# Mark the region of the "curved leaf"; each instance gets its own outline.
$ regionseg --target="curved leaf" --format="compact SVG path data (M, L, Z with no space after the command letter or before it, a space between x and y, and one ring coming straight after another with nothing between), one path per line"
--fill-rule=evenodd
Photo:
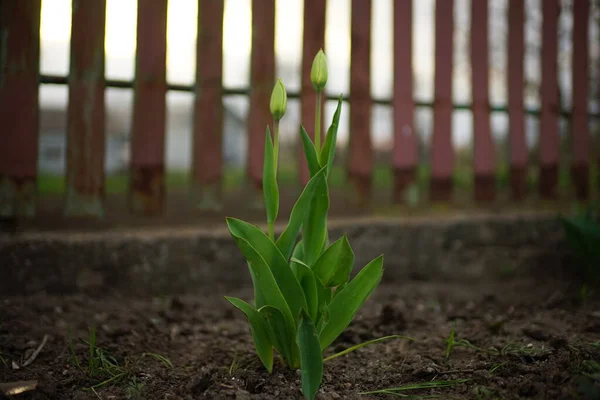
M273 367L273 347L269 330L266 320L263 317L256 309L249 304L238 298L230 297L224 297L234 306L245 314L251 326L251 331L256 350L260 360L270 374Z
M339 239L328 247L315 263L312 268L315 275L325 287L332 287L347 282L354 263L354 254L348 241L345 235Z
M313 321L316 321L318 312L318 294L315 277L312 270L304 263L292 257L292 263L295 265L297 278L304 292L307 304L306 310Z
M227 218L226 221L231 234L235 237L241 238L247 241L258 253L270 268L280 290L284 297L292 315L298 315L301 308L307 308L307 304L303 289L297 279L287 262L273 241L258 227L241 220L234 218ZM264 303L272 305L272 303Z
M323 363L322 352L319 343L319 339L313 322L303 309L298 330L297 341L300 352L302 381L302 391L306 399L313 400L321 384L323 373Z
M383 271L383 256L379 256L364 267L331 301L328 306L329 314L329 320L320 333L320 339L321 349L325 349L339 336L352 320L361 306L377 286L381 279Z
M327 215L330 203L329 200L327 182L323 178L318 184L311 202L309 211L306 215L302 229L303 246L305 263L312 266L322 253L328 235L327 228Z
M325 168L322 169L310 179L293 208L291 212L288 224L276 242L277 246L285 258L289 259L291 253L306 215L309 210L313 196L317 187L324 178Z
M295 330L296 324L289 307L283 295L271 270L264 260L252 245L246 240L240 237L232 235L238 247L242 252L249 264L254 276L256 283L255 284L259 287L260 293L266 304L276 307L283 313L289 325L290 329Z
M274 345L288 366L293 367L297 362L295 359L294 354L298 352L293 349L296 345L293 340L295 335L295 331L290 330L285 318L281 311L275 307L267 305L257 310L260 314L267 322Z
M303 149L311 177L312 177L321 169L315 147L313 143L307 133L304 127L301 124L301 136Z

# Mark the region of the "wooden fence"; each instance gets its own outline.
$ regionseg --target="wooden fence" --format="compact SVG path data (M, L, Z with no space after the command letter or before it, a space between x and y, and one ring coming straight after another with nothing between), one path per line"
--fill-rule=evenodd
M105 87L133 87L135 94L133 110L129 200L131 213L156 214L163 210L165 201L165 97L168 90L195 91L193 142L192 186L199 188L218 187L223 176L222 164L223 96L246 93L222 88L223 0L199 0L196 86L169 85L166 80L166 40L167 0L138 0L137 49L134 82L106 81L104 72L105 0L73 0L70 71L68 77L40 76L40 0L4 0L0 5L0 216L35 216L38 130L38 91L40 83L66 84L69 88L65 212L69 216L103 216L104 210ZM374 166L374 158L370 136L371 106L374 102L393 105L394 141L392 166L395 176L394 192L399 194L414 180L417 169L419 140L413 125L416 103L413 96L412 45L412 0L395 0L393 4L394 72L393 100L376 100L370 97L371 0L351 0L351 53L349 101L352 105L347 169L349 176L363 195L369 194ZM556 196L559 154L559 111L557 57L559 0L543 0L541 109L530 111L524 109L524 0L509 0L508 74L507 78L509 119L510 177L511 191L516 200L525 195L528 155L525 138L525 118L527 113L540 115L540 194L545 197ZM453 110L460 107L452 103L454 0L437 0L435 11L435 68L434 125L431 146L431 200L446 200L450 198L455 157L451 139ZM496 160L490 125L488 45L488 0L471 0L471 34L472 104L474 135L473 168L476 200L483 201L494 199ZM264 128L270 119L268 107L270 92L275 80L275 0L255 0L252 4L252 50L247 175L257 188L261 187ZM573 63L575 70L572 76L573 100L570 112L572 143L572 175L578 197L588 197L590 132L588 126L589 41L588 36L590 5L589 0L574 0ZM325 0L305 0L301 91L288 96L300 99L302 121L314 120L314 97L308 77L313 56L325 42ZM299 156L300 179L307 181L306 167Z

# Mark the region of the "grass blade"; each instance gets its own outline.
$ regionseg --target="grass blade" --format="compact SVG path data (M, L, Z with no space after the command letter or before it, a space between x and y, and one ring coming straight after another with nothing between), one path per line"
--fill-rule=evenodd
M235 237L241 238L247 241L256 251L269 267L281 292L283 295L292 315L299 315L300 309L307 309L307 303L303 289L283 255L273 241L258 227L241 220L234 218L227 218L226 221L231 234ZM268 302L264 304L275 305Z
M161 362L167 367L172 369L173 367L173 365L171 361L167 358L159 354L153 353L143 353L141 357L143 358L144 357L148 356L154 358L159 361Z
M358 393L362 395L371 394L391 394L399 392L414 390L420 390L442 388L450 387L471 381L471 379L459 379L455 380L449 380L431 381L406 385L394 388L379 389L379 390L364 392Z
M399 335L391 335L382 337L371 340L358 344L328 357L323 360L325 362L347 354L354 351L366 346L387 340L396 338L400 338L409 340L413 341L415 340L407 336Z
M301 136L303 149L311 177L312 177L321 169L315 147L313 143L307 133L304 127L301 124Z
M277 167L275 163L273 145L269 128L268 125L266 129L264 159L263 170L263 193L265 204L267 220L269 227L269 236L273 239L273 226L278 214L279 204L279 194L276 176Z
M372 261L363 268L331 301L328 306L329 312L329 320L320 333L320 343L323 350L329 346L342 332L349 324L361 306L374 290L380 281L383 273L383 255Z
M276 244L286 260L289 259L304 220L308 212L317 187L324 178L325 169L323 168L310 179L294 206L291 212L287 226L277 240Z
M251 305L238 298L230 297L225 297L230 303L245 314L251 326L251 331L256 350L260 360L270 374L273 367L273 352L270 334L267 323L262 315Z
M314 399L322 381L323 373L323 363L322 354L317 333L313 322L304 310L302 310L297 338L297 343L300 350L302 381L302 391L306 399L310 400Z
M328 247L314 264L312 269L315 275L325 287L329 287L336 286L347 281L354 263L354 254L345 235L339 239Z

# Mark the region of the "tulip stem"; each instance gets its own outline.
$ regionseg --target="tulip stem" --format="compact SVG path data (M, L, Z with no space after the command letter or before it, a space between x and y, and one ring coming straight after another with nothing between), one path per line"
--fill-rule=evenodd
M278 119L274 119L273 122L273 132L274 136L273 140L274 146L274 161L275 175L277 178L278 164L279 142L279 132L280 120Z
M315 130L314 134L315 140L315 148L318 157L320 153L320 147L321 125L321 112L322 94L322 90L317 90L316 97L315 121Z

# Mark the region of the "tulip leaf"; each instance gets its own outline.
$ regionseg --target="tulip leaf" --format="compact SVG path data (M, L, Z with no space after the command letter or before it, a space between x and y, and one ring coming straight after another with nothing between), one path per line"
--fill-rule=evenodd
M321 169L316 151L314 145L303 126L301 126L301 134L302 144L307 163L309 170L311 178Z
M340 96L332 121L332 123L329 128L322 148L319 157L319 162L322 167L327 166L327 171L326 175L329 176L330 171L331 171L335 154L337 139L337 135L342 105L342 97Z
M329 207L329 200L327 182L323 178L318 184L311 202L309 211L306 215L302 229L303 246L305 263L312 267L322 252L327 239L327 214Z
M258 227L241 220L229 217L226 221L231 234L235 237L241 238L247 241L256 251L269 267L288 305L292 315L298 315L301 308L307 308L307 304L302 287L280 251L272 240Z
M267 220L268 224L273 224L277 218L279 206L279 192L276 177L276 171L277 167L275 163L273 144L269 127L267 126L266 130L264 155L263 174L263 193L265 204Z
M305 298L306 298L307 306L306 310L313 321L317 319L318 308L319 304L318 291L315 277L312 270L304 263L294 258L292 260L296 268L297 274L297 278L303 290Z
M326 249L315 263L312 268L316 277L320 280L323 285L327 287L331 287L336 286L348 280L351 271L354 263L354 255L346 236L344 235Z
M324 181L325 168L322 169L310 179L297 201L292 209L287 226L279 237L276 242L277 246L285 258L288 260L295 244L299 233L307 213L309 212L310 206L317 187Z
M234 306L244 313L246 315L251 327L251 331L256 350L260 360L270 374L273 367L273 348L269 328L267 323L263 316L251 305L238 298L230 297L224 297Z
M302 391L306 399L310 400L314 399L321 383L323 375L323 360L322 353L319 342L319 338L313 322L306 312L303 310L301 316L298 330L297 341L300 352L302 385Z
M320 343L322 351L326 348L339 336L352 320L361 306L374 290L380 281L383 273L383 256L379 256L364 267L331 301L328 306L329 314L329 320L320 333Z
M294 363L294 350L295 344L293 340L295 330L290 330L285 318L281 311L275 307L267 305L258 310L261 316L266 320L269 327L274 346L278 351L288 366L292 366Z
M271 270L264 260L252 245L246 239L232 235L238 247L248 261L255 278L260 291L260 293L266 304L273 306L279 309L285 317L290 329L295 329L295 321L292 315L289 307L283 295Z

